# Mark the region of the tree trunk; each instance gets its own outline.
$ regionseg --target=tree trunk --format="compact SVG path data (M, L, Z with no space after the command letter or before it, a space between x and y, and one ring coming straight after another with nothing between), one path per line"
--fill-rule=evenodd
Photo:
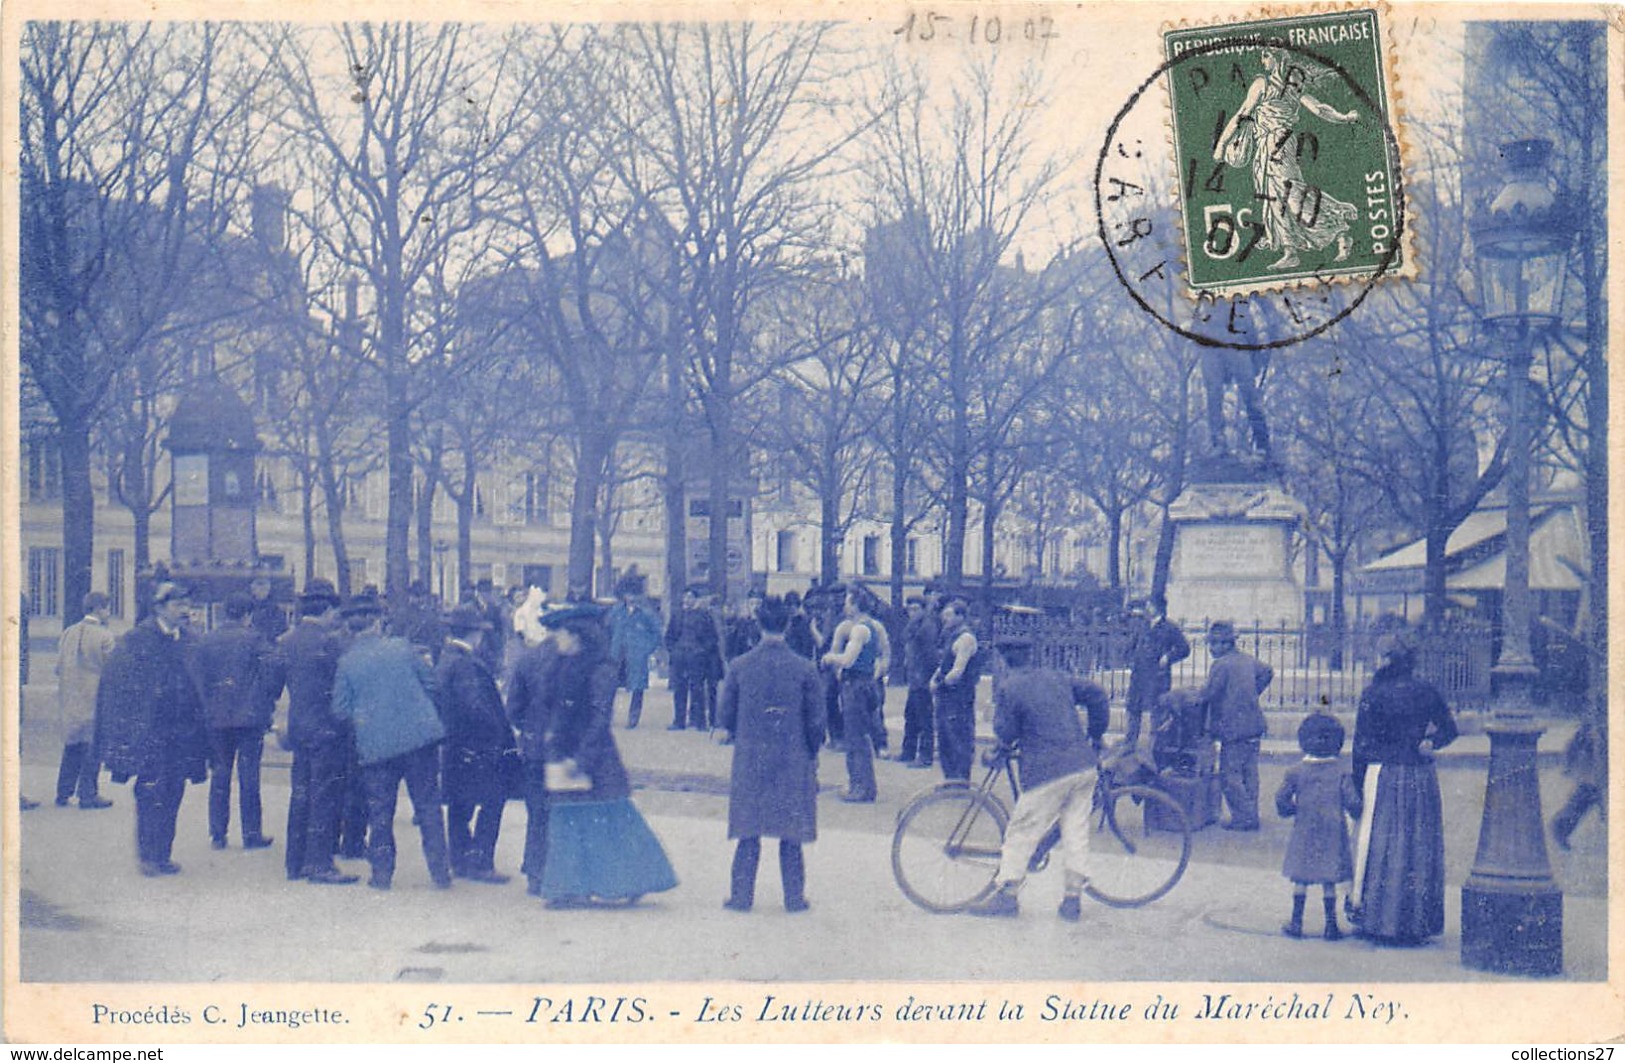
M726 402L718 402L712 414L714 428L711 437L711 452L709 457L708 491L710 510L708 556L710 590L719 603L727 601L728 585L729 467L732 437L730 411Z
M1161 519L1157 548L1155 553L1151 595L1152 599L1166 599L1170 568L1175 539L1175 527L1169 516L1169 508L1167 502L1161 506Z
M598 529L600 495L612 443L605 433L579 427L575 457L575 474L571 502L571 525L568 552L567 588L592 594L594 587L593 572Z
M1114 504L1106 514L1108 530L1108 587L1115 595L1120 595L1122 590L1122 549L1124 506Z
M477 492L476 473L478 465L471 447L463 446L462 494L457 498L457 548L459 583L463 586L473 585L472 530ZM461 587L458 587L457 602L462 600Z
M673 341L666 356L666 380L669 423L665 451L665 468L662 484L666 538L666 599L669 610L675 610L688 583L686 488L686 470L683 448L683 425L686 406L681 345Z
M1349 550L1345 548L1331 553L1333 582L1330 621L1332 632L1332 649L1329 666L1332 671L1343 670L1347 627L1345 596L1346 592L1346 571Z
M416 580L426 587L433 587L433 507L435 495L440 481L443 455L443 428L437 427L434 431L428 460L423 467L423 486L418 495L416 506L417 571Z
M983 573L982 586L984 607L991 607L995 574L994 569L995 542L994 531L1001 507L989 502L984 504L982 526L982 565Z
M59 415L63 522L63 599L61 611L64 625L75 623L83 617L83 599L90 592L94 545L94 499L91 480L91 445L89 420L83 417L63 418Z
M313 472L308 461L302 461L300 469L301 519L304 550L304 579L306 587L315 574L316 558L316 536L313 510L315 489Z
M891 374L892 392L891 458L892 470L891 498L892 508L889 531L891 548L890 593L893 608L900 616L904 606L904 585L906 572L908 527L906 522L907 486L912 465L907 454L905 393L906 375L901 371L902 353L900 348Z
M904 516L904 489L893 485L893 510L889 527L889 536L891 552L890 579L890 595L892 607L900 612L904 607L905 593L904 589L907 559L908 531Z
M388 495L385 543L386 557L385 594L393 598L403 593L410 580L410 562L409 551L412 516L412 472L410 416L403 393L405 383L397 381L389 386L387 437Z
M605 511L600 512L598 521L599 541L599 564L603 579L604 585L597 587L595 593L600 597L611 597L614 592L614 523L611 519L612 515L606 507Z
M826 586L840 581L839 562L839 548L841 540L839 532L839 498L827 487L820 494L820 580Z
M688 582L684 469L679 447L675 442L668 442L666 450L666 468L662 481L662 489L666 530L666 596L668 606L675 609Z
M351 577L349 560L342 526L344 507L343 492L333 463L331 444L324 430L318 429L318 450L320 457L320 477L323 490L330 542L332 546L335 565L335 586L340 596L347 597L351 594Z

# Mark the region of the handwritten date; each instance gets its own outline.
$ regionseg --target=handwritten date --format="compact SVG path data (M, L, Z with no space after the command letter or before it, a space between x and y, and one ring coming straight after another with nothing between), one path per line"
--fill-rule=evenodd
M1052 15L1036 15L1019 19L975 14L969 16L949 15L927 9L922 12L910 11L902 25L892 32L903 43L931 43L942 41L962 40L975 45L998 45L1002 43L1020 42L1042 46L1059 37Z

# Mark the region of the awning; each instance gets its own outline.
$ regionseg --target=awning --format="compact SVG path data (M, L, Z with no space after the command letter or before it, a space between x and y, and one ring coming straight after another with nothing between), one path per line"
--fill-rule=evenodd
M1529 557L1529 587L1538 591L1580 591L1584 587L1578 572L1584 570L1585 547L1572 508L1564 507L1531 530ZM1505 586L1505 553L1503 549L1486 560L1447 577L1447 586L1452 590L1499 590Z
M1586 565L1587 547L1576 505L1565 503L1532 506L1530 542L1530 589L1537 591L1578 591L1584 588L1580 574ZM1474 511L1450 537L1446 551L1446 564L1460 567L1446 575L1446 587L1453 591L1499 591L1505 584L1504 538L1506 529L1506 509L1498 507ZM1361 568L1361 575L1371 577L1370 589L1396 591L1414 575L1416 589L1420 589L1426 558L1426 540L1418 540L1395 549Z

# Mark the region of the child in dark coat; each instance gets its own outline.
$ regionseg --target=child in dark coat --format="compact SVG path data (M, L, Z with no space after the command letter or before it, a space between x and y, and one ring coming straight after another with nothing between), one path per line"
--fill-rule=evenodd
M1336 919L1336 891L1338 882L1353 881L1353 865L1349 835L1344 814L1359 816L1362 798L1339 758L1347 734L1342 724L1331 714L1316 712L1304 720L1298 731L1298 743L1306 756L1288 772L1275 798L1278 814L1295 819L1282 871L1294 884L1292 919L1283 928L1283 933L1294 938L1303 937L1302 920L1308 885L1315 882L1322 886L1325 921L1323 935L1326 940L1338 940L1343 936Z

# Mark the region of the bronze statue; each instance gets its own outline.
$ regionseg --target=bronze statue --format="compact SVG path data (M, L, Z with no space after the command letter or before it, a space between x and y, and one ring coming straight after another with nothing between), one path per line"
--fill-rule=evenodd
M1216 456L1229 456L1224 410L1225 391L1230 384L1235 386L1250 429L1252 449L1266 464L1272 461L1269 432L1262 406L1262 381L1268 369L1268 352L1209 347L1204 349L1201 358L1201 371L1206 400L1209 452Z

